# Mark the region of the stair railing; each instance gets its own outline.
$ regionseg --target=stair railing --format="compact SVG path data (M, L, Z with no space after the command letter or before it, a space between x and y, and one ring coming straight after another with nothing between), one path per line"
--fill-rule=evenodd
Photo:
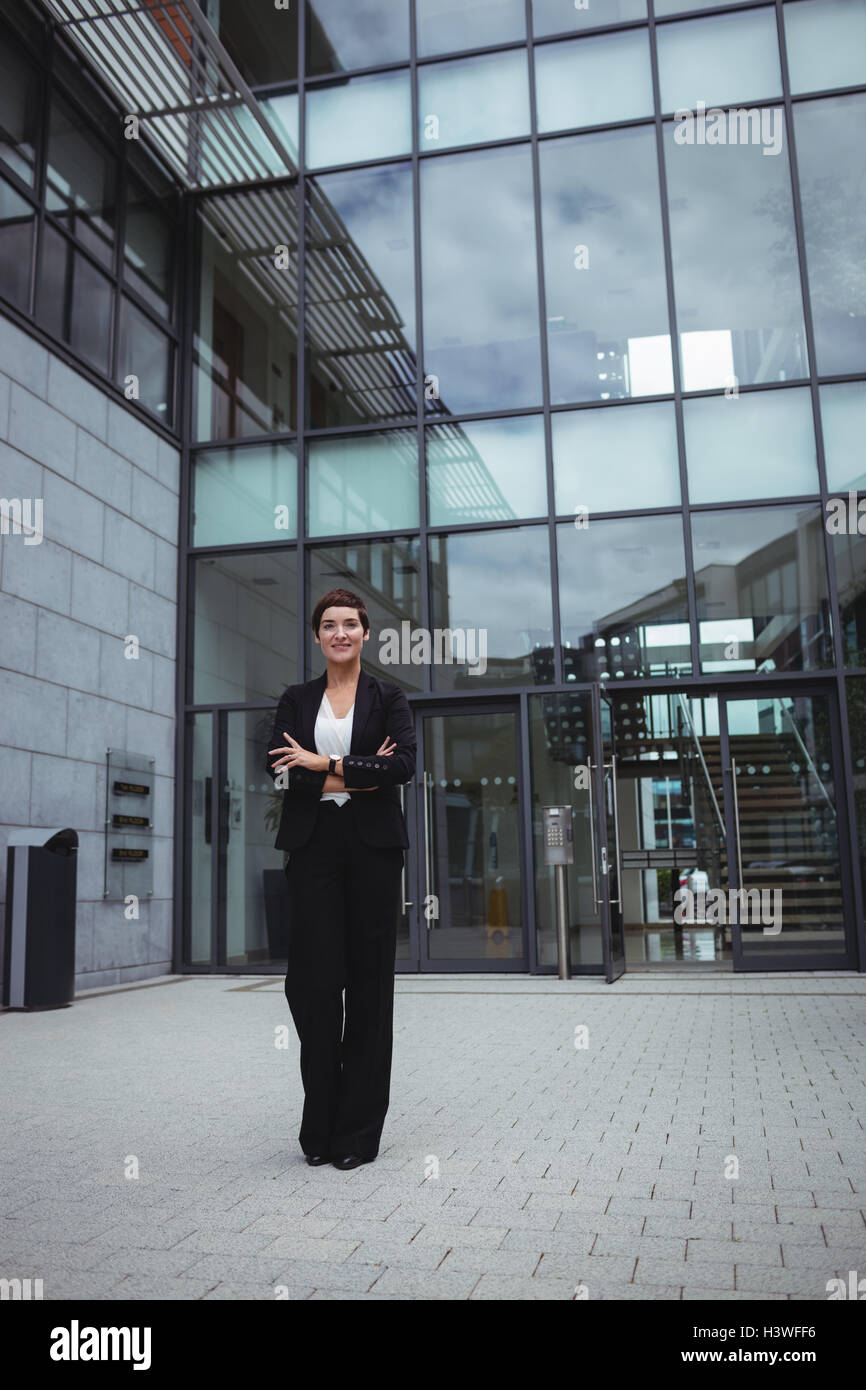
M723 843L725 839L725 830L724 821L718 803L700 743L698 738L688 709L686 700L682 693L677 692L676 697L696 750L697 756L701 766L709 795Z
M797 723L781 697L778 702L783 715L787 720L811 772L818 784L825 799L833 814L834 820L836 819L836 809L809 751L802 737Z

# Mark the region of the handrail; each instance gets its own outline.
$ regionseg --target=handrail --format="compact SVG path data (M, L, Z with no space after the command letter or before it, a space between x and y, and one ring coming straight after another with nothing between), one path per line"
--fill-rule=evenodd
M783 714L788 720L795 737L812 772L820 787L826 801L836 819L836 809L817 770L816 766L803 740L796 722L780 696L778 702Z
M707 787L723 841L726 837L724 823L700 743L697 737L685 699L681 692L677 692L677 698L680 704L688 728L695 745L697 753L706 781Z

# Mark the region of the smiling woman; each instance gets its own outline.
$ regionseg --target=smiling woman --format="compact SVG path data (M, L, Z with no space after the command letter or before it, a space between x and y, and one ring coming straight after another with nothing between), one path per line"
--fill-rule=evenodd
M306 1098L298 1141L312 1166L329 1161L344 1170L376 1158L389 1100L393 1026L394 962L403 853L409 843L398 788L414 776L416 747L412 717L403 691L362 671L360 658L371 624L362 598L339 588L323 596L315 606L310 625L327 661L325 675L286 690L277 710L267 768L284 797L276 847L289 851L290 931L285 992L301 1044L301 1069ZM353 801L362 795L363 813L357 812Z

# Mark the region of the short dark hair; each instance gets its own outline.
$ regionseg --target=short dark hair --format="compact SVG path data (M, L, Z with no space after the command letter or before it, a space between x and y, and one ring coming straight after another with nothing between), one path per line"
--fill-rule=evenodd
M357 609L365 634L370 628L370 620L363 600L349 590L340 588L332 590L319 599L313 611L311 625L314 633L317 637L324 612L331 607L344 607Z

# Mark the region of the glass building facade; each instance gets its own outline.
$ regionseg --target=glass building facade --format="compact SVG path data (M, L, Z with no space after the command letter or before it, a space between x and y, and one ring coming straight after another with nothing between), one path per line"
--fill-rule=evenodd
M307 619L318 596L338 585L364 596L373 626L365 667L405 689L418 721L419 773L403 793L410 829L397 969L556 972L555 869L545 861L543 807L570 807L573 859L566 872L571 971L615 978L626 967L681 962L735 969L862 969L866 844L866 400L866 0L778 0L701 6L694 0L311 0L287 7L201 0L207 21L292 163L258 178L212 177L184 190L97 108L84 78L36 24L5 34L0 193L4 299L128 397L182 440L182 738L176 846L179 970L281 969L289 910L275 834L280 802L263 767L274 707L284 687L323 670ZM761 920L735 921L736 892L764 905ZM688 920L677 921L675 893L691 890Z

